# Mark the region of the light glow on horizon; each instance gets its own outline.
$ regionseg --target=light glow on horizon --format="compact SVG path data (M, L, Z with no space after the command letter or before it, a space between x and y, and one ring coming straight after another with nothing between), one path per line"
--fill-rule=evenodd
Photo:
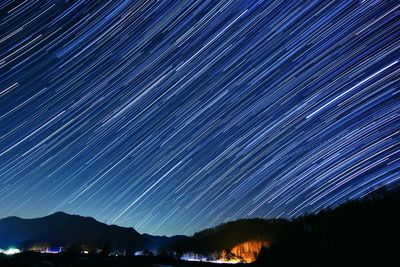
M12 255L16 254L21 253L21 250L16 248L12 248L12 247L5 250L1 249L0 248L0 253L7 255Z

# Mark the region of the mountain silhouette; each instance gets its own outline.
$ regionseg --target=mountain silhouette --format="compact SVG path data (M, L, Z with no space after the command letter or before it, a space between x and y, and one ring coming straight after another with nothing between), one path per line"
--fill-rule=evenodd
M391 187L373 190L361 199L351 200L332 208L328 207L314 214L306 214L291 220L277 219L242 219L225 223L196 233L188 239L176 242L175 246L178 251L192 251L204 255L211 254L217 251L227 252L219 255L233 256L229 252L234 252L239 244L245 244L242 248L254 244L250 241L265 241L267 245L262 248L258 255L257 266L397 266L400 247L400 186L396 184Z
M112 244L127 249L143 249L149 246L157 247L157 242L164 243L168 242L168 238L142 235L132 228L128 228L114 225L109 225L99 222L92 218L75 215L70 215L62 212L58 212L48 216L32 219L24 219L16 217L9 217L0 220L0 247L6 247L11 245L28 247L36 243L48 243L59 246L67 246L75 243L86 244L98 247L104 246L106 244Z
M10 217L0 220L0 247L5 248L12 245L26 249L37 243L48 243L55 246L67 247L76 244L88 245L94 248L106 248L123 249L129 255L138 250L146 250L170 253L178 257L184 253L197 253L203 255L225 255L228 259L239 252L245 256L255 248L260 251L257 260L258 266L318 266L322 262L329 262L328 266L376 266L390 266L395 260L400 247L400 186L395 186L389 190L384 188L374 191L359 200L351 200L333 208L326 208L315 214L304 215L291 220L277 219L242 219L222 224L196 233L192 236L176 236L170 237L141 234L134 229L101 223L92 218L58 212L45 217L33 219L23 219L16 217Z

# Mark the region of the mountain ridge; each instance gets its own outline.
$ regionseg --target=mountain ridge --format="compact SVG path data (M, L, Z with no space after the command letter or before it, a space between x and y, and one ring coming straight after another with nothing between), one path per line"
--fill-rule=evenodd
M14 244L21 248L27 248L36 242L51 242L66 245L90 243L94 248L103 248L109 245L114 249L131 254L141 250L171 253L178 258L185 253L193 253L203 255L217 255L221 257L232 258L232 251L255 247L260 251L260 261L279 264L285 259L290 266L299 261L305 263L310 261L321 262L329 255L336 255L329 261L334 261L339 264L345 261L352 262L362 256L366 258L365 262L374 262L378 267L383 259L388 262L395 258L400 247L400 218L398 214L400 206L400 187L396 186L388 190L384 188L373 191L361 199L349 201L331 209L329 207L315 214L306 214L291 220L279 219L241 219L224 223L198 232L191 236L155 236L138 233L135 229L114 225L108 225L97 221L93 218L67 214L62 212L39 218L31 219L24 219L14 216L0 219L0 248ZM269 244L261 249L257 246L256 241Z
M87 243L96 246L103 246L107 243L114 243L120 246L132 249L138 249L147 242L144 237L133 228L124 227L116 225L110 225L102 223L91 217L85 217L80 215L70 214L63 212L57 212L43 217L26 219L15 216L7 217L0 220L0 235L2 238L0 241L0 246L18 245L19 246L31 246L36 243L41 242L48 242L54 244L65 246L75 243Z

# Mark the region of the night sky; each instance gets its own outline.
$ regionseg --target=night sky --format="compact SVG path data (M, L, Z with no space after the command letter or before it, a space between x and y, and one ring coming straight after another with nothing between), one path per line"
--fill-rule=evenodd
M393 185L400 180L400 4L396 1L124 1L4 1L0 1L0 217L15 215L27 218L42 216L58 211L95 217L99 221L133 227L140 232L155 234L191 234L201 229L239 218L290 218L365 195L374 188Z

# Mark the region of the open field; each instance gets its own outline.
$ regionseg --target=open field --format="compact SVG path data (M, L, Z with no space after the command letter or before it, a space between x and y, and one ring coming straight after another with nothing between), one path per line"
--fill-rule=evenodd
M96 255L74 256L63 254L56 254L24 253L16 255L0 255L0 266L3 267L52 267L50 266L59 267L148 267L152 266L157 267L171 267L202 266L206 267L219 266L231 266L231 264L219 264L200 262L181 261L176 259L160 257L129 256L121 257L103 257ZM249 266L249 264L237 264L234 266Z

